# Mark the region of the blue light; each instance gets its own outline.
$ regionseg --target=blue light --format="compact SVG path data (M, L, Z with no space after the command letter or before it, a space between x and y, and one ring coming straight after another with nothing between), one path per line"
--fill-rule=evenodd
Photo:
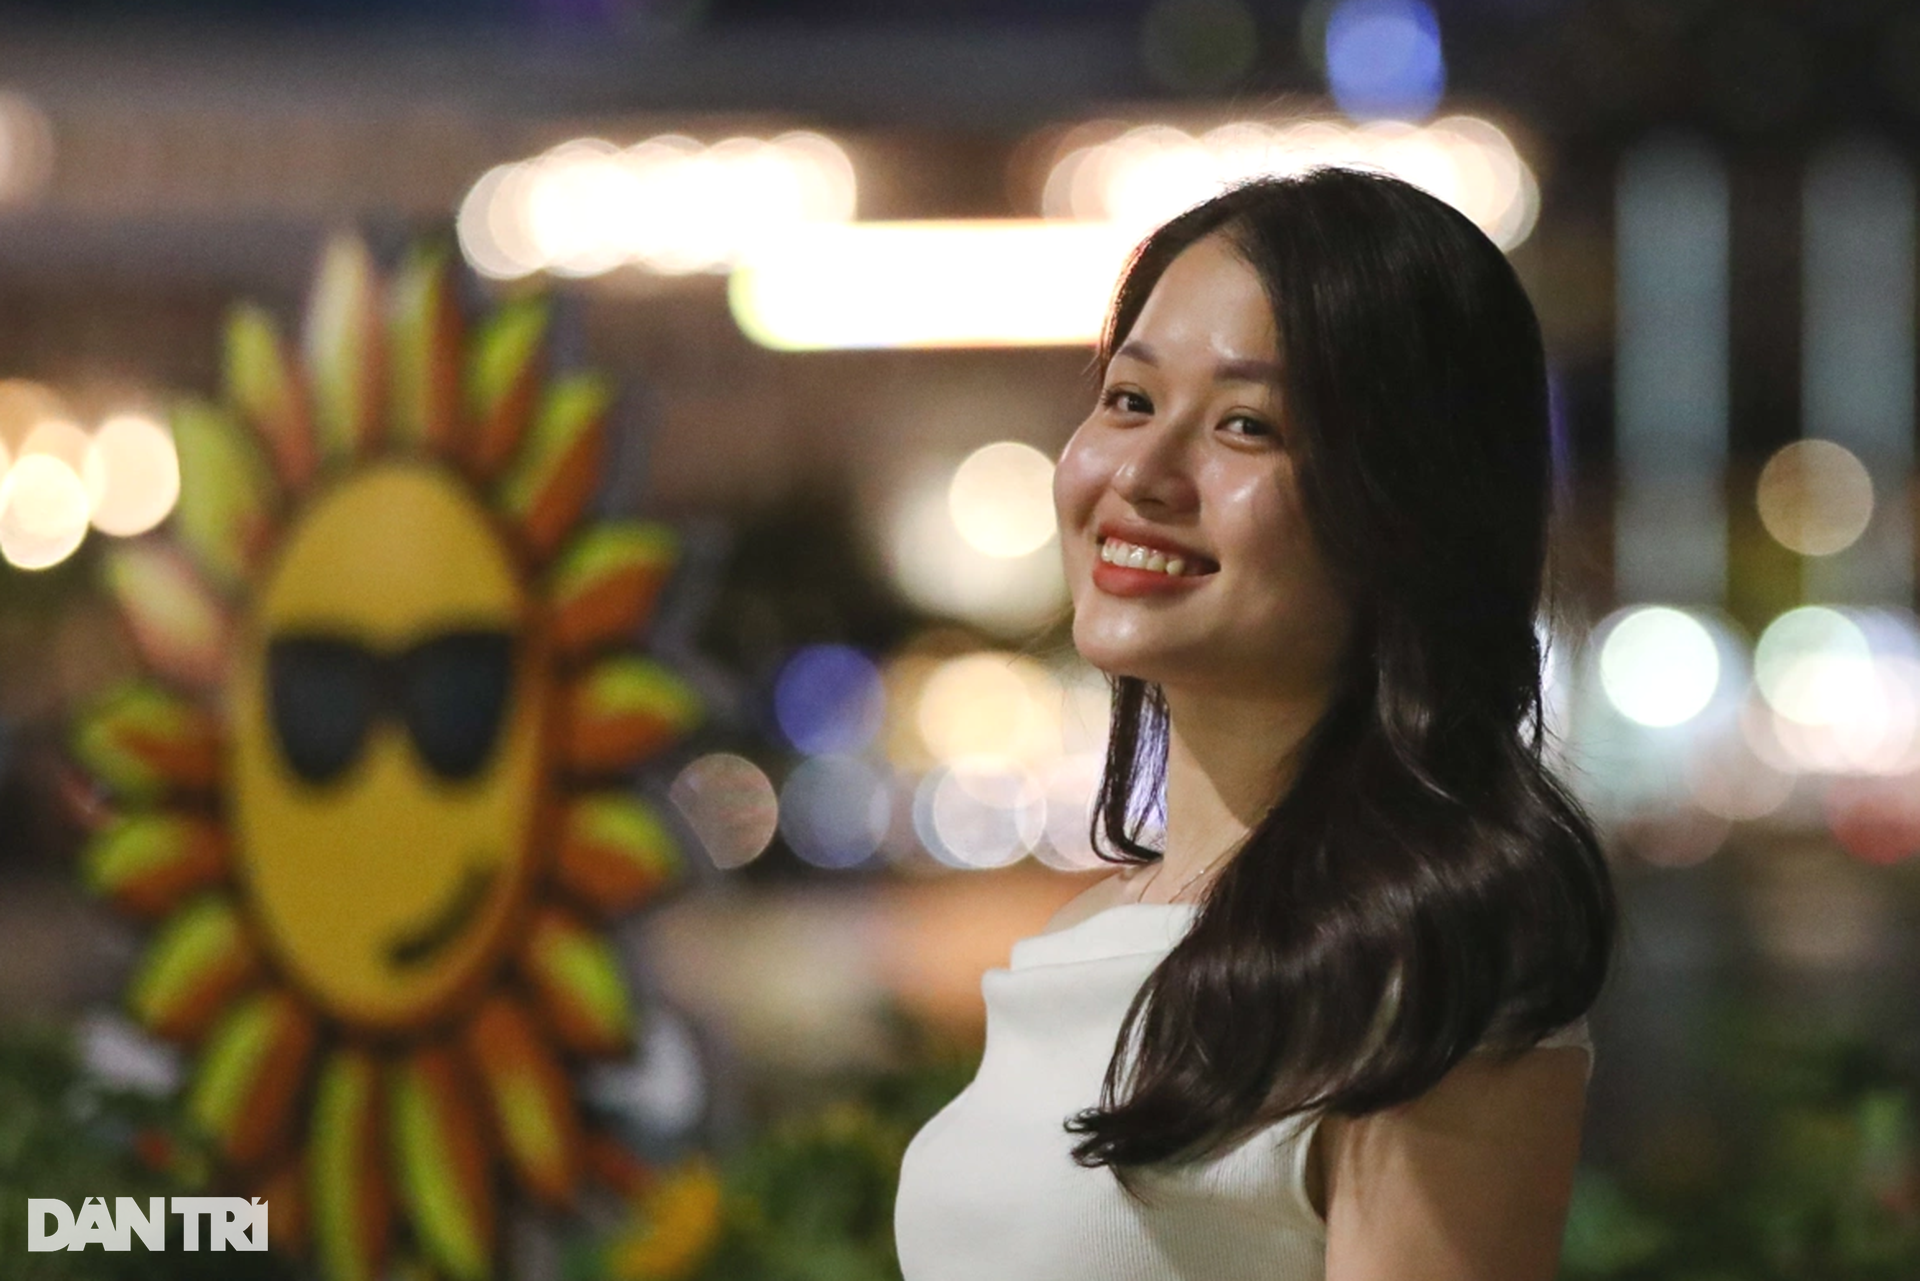
M1420 119L1433 112L1446 86L1438 20L1432 8L1421 0L1344 0L1329 16L1325 31L1325 61L1330 89L1342 110L1356 119L1375 118Z
M817 645L801 648L787 660L776 681L774 693L775 718L783 734L797 749L810 755L859 752L870 742L881 724L884 708L884 692L879 672L871 660L858 650L844 645Z

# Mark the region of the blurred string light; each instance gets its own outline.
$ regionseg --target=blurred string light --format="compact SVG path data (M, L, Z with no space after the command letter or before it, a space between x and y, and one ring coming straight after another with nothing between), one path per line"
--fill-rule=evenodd
M729 299L736 321L752 340L778 350L1091 344L1099 333L1110 291L1136 244L1156 225L1233 183L1261 175L1284 175L1327 164L1371 166L1404 178L1457 207L1507 250L1526 240L1538 215L1538 183L1505 134L1488 121L1456 114L1425 127L1384 120L1361 125L1321 120L1231 123L1196 136L1164 124L1121 128L1101 138L1091 128L1072 131L1053 161L1042 189L1042 219L796 225L758 241L742 258L730 282Z
M816 755L864 750L879 729L885 715L885 692L877 666L867 655L850 646L825 644L803 647L787 659L775 681L774 715L784 736L800 751Z
M1741 741L1741 712L1749 696L1750 648L1742 632L1717 610L1661 604L1623 606L1600 621L1571 680L1568 755L1583 786L1583 798L1601 820L1633 834L1627 843L1644 862L1677 867L1709 858L1726 838L1737 812L1772 810L1783 799L1776 788L1748 795L1740 766L1753 757Z
M1104 765L1103 753L1076 752L1062 758L1046 771L1043 779L1046 795L1045 844L1036 850L1036 856L1047 865L1063 871L1086 871L1104 866L1090 840L1092 822Z
M1067 604L1067 590L1052 534L1051 463L1027 446L1006 443L985 447L955 467L930 461L896 486L882 550L894 582L911 601L928 612L960 618L993 631L1016 632L1047 622ZM993 492L985 482L999 478L1002 488Z
M923 778L914 800L915 830L929 851L942 860L963 868L985 869L1011 865L1034 850L1045 834L1046 794L1032 774L1014 762L975 757L938 768Z
M695 759L679 771L669 789L669 798L683 815L716 867L733 870L754 860L768 847L778 827L778 799L767 774L751 761L732 753L712 753Z
M157 421L138 414L116 414L91 433L77 423L56 393L38 383L0 379L0 555L16 568L38 570L60 564L80 547L90 526L115 536L131 536L153 528L172 510L179 493L178 461L170 433Z
M1765 464L1758 479L1756 499L1759 516L1768 533L1786 548L1806 556L1829 556L1853 546L1867 527L1874 509L1872 480L1863 462L1844 446L1829 440L1803 439L1781 448Z
M1840 846L1868 863L1886 865L1908 859L1920 852L1920 791L1913 788L1911 778L1890 780L1882 779L1839 778L1832 780L1823 795L1823 811L1829 828Z
M1070 133L1048 172L1042 195L1042 209L1049 217L1116 221L1129 227L1136 239L1177 213L1235 183L1262 176L1287 176L1321 165L1365 166L1383 170L1418 186L1458 209L1508 251L1527 239L1538 216L1538 182L1505 133L1489 121L1468 115L1452 115L1423 126L1389 120L1362 124L1316 119L1272 123L1249 121L1226 123L1197 135L1165 125L1138 125L1101 139Z
M1444 92L1446 76L1438 19L1432 7L1420 0L1342 0L1327 16L1324 35L1324 64L1330 90L1343 111L1358 119L1388 118L1421 119L1431 113Z
M171 434L156 419L140 414L117 414L105 420L93 434L82 474L93 507L92 524L103 533L122 537L140 534L158 525L177 503L180 485L179 465Z
M844 869L863 863L878 850L891 824L892 796L888 780L875 767L857 757L842 755L813 756L794 768L779 793L779 831L793 851L806 862L826 869Z
M1698 618L1670 606L1641 606L1621 612L1605 627L1600 645L1599 673L1606 696L1621 715L1639 725L1659 728L1684 724L1705 709L1720 685L1721 665L1714 637Z
M1026 766L1057 759L1062 750L1062 709L1058 687L1044 667L1030 658L997 651L982 651L945 661L932 673L921 690L915 717L923 740L936 759L951 761L981 757L1017 761Z
M886 722L876 741L900 787L911 794L912 834L934 865L957 869L999 868L1029 856L1061 870L1081 870L1100 865L1088 844L1088 824L1105 754L1108 692L1104 676L1080 662L1056 669L1019 653L967 647L963 633L942 630L924 634L888 660L881 676L888 692Z
M1687 754L1682 770L1687 795L1701 811L1728 822L1753 821L1777 812L1792 796L1798 775L1791 764L1768 759L1755 750L1740 722L1736 720L1731 730L1702 735Z
M48 454L25 454L13 461L0 485L0 554L17 569L40 570L63 562L79 547L88 529L90 512L86 489L77 473L62 459Z
M858 190L853 164L837 142L811 131L794 131L766 140L735 136L709 146L680 135L662 135L625 148L599 138L572 139L530 159L495 167L476 181L459 208L456 225L461 251L478 273L496 278L517 278L541 271L573 276L599 275L626 264L669 275L728 270L749 247L768 234L798 225L844 222L854 216Z
M1843 609L1808 605L1782 614L1765 630L1755 648L1755 685L1765 705L1765 715L1756 708L1747 721L1756 751L1803 771L1834 774L1899 775L1920 770L1920 639L1911 616L1903 611Z
M790 350L1086 344L1098 333L1115 279L1138 238L1132 228L1105 222L1006 219L970 221L879 222L796 226L749 246L729 283L729 302L736 321L747 336L769 349Z
M955 471L948 490L949 509L956 529L971 546L988 556L1009 559L1030 555L1051 541L1057 529L1052 496L1053 463L1042 452L1021 442L1000 442L983 447L967 457Z

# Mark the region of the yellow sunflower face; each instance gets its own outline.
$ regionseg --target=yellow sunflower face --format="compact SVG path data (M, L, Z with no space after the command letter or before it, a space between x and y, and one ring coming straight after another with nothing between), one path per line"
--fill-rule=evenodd
M382 1027L404 1025L441 1006L496 955L527 884L541 780L542 725L549 700L525 588L487 517L445 471L387 462L335 488L292 530L241 640L234 686L232 782L241 870L269 947L319 1003L344 1020Z
M603 927L676 880L683 866L669 830L632 786L631 773L698 723L700 699L669 667L632 651L676 554L670 529L593 516L611 394L602 379L549 368L545 302L526 298L495 310L469 331L440 253L416 253L394 279L382 279L362 245L347 240L328 249L297 353L259 309L240 308L228 326L222 402L182 401L171 416L183 483L166 535L116 545L105 577L149 670L81 715L73 752L111 797L113 814L82 854L90 886L155 927L126 994L134 1018L194 1056L186 1109L220 1153L229 1185L269 1199L276 1249L306 1245L327 1281L374 1281L410 1266L464 1281L498 1276L503 1200L515 1196L561 1211L594 1179L638 1203L648 1173L577 1106L572 1074L583 1062L631 1053L640 1028L623 969Z

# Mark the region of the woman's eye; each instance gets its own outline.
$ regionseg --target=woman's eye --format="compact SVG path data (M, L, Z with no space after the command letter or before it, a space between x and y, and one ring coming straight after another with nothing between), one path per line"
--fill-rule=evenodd
M1272 426L1260 419L1245 415L1236 415L1226 420L1224 425L1229 426L1239 424L1242 429L1230 433L1254 438L1278 436Z
M1152 413L1152 403L1143 395L1138 392L1123 388L1113 388L1103 393L1101 403L1103 407L1124 413L1137 414Z

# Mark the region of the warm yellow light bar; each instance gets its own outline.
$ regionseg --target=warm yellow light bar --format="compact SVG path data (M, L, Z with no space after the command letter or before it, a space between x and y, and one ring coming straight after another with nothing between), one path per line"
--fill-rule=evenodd
M1196 136L1166 125L1144 125L1096 139L1091 125L1067 137L1048 174L1041 203L1048 216L1112 220L1148 230L1233 183L1259 177L1295 174L1320 165L1357 166L1386 171L1456 206L1506 251L1514 248L1530 235L1538 215L1539 193L1535 176L1506 134L1489 120L1454 114L1426 125L1384 120L1362 124L1306 118L1280 122L1237 121Z
M1108 222L1037 219L826 224L797 228L753 246L731 275L728 298L740 329L763 346L783 350L866 348L1090 345L1097 339L1111 293L1140 233Z

